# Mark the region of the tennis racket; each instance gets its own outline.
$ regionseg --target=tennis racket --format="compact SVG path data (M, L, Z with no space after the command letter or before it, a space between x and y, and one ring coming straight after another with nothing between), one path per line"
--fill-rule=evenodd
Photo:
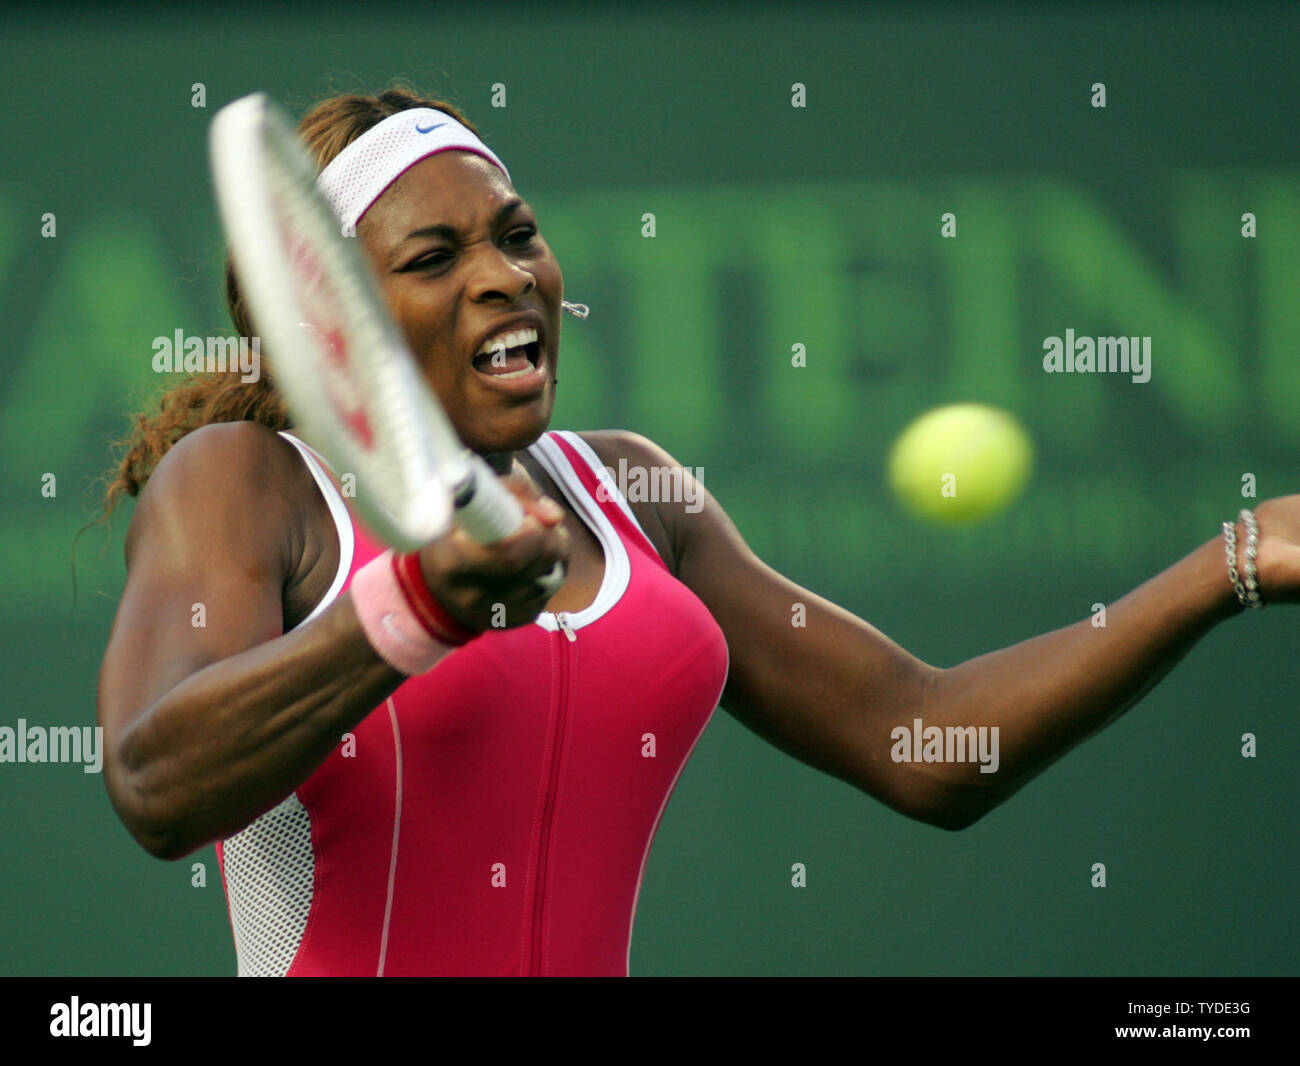
M267 350L273 354L275 379L302 437L328 459L336 471L354 474L358 513L378 538L395 549L411 552L446 532L453 521L477 542L487 544L511 535L523 521L524 510L482 458L465 447L420 372L382 298L377 283L355 240L342 235L341 224L315 186L316 169L290 118L263 93L254 93L221 108L210 125L209 148L217 202L241 290ZM551 593L564 582L563 567L559 563L539 584Z

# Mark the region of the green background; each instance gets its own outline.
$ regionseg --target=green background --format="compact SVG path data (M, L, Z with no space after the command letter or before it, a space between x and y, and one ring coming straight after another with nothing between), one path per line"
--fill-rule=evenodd
M92 724L98 666L123 580L122 541L131 507L81 538L115 439L160 380L150 370L151 338L227 328L220 292L222 245L206 170L205 131L216 107L258 88L300 111L332 91L376 91L398 75L465 108L532 204L588 321L566 320L558 428L632 428L696 468L760 556L787 575L860 615L927 662L944 667L1086 617L1209 538L1242 503L1241 476L1255 474L1260 499L1299 491L1300 81L1294 61L1300 18L1295 5L1025 7L778 6L506 7L368 5L186 13L34 7L7 16L0 53L5 115L0 162L0 545L3 724ZM651 854L632 938L632 974L952 975L1295 974L1297 615L1281 606L1220 626L1136 709L970 829L955 835L908 820L846 785L789 760L719 710L681 778ZM99 777L72 766L0 764L0 974L234 974L234 953L213 849L172 865L147 857L116 820ZM1026 495L1000 519L955 531L924 526L903 514L883 486L884 453L900 429L926 407L980 399L1015 411L1035 438L1039 461ZM1043 373L1041 341L1065 333L1152 337L1152 379ZM958 238L940 239L940 215L957 214ZM1259 757L1241 758L1242 733L1257 734ZM1090 887L1092 863L1106 863L1109 887ZM790 887L793 862L807 864L807 888ZM1093 82L1106 84L1107 107L1089 106ZM206 863L207 887L191 887L193 861ZM1257 215L1258 237L1241 237L1243 213ZM793 83L806 85L807 108L791 107ZM791 367L793 344L806 345L808 367ZM506 108L490 106L493 83L506 85ZM643 213L656 214L657 236L641 237ZM57 475L57 496L41 496L42 474ZM56 214L57 237L41 237L44 213ZM191 107L193 84L206 86L207 108Z

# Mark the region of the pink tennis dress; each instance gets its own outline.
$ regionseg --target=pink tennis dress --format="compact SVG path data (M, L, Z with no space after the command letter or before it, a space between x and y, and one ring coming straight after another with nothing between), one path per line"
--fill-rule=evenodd
M729 663L723 634L703 604L669 572L594 452L574 433L550 432L529 448L603 546L605 570L592 605L569 614L544 613L531 625L487 633L452 653L429 673L409 679L369 714L292 795L217 847L241 975L626 975L637 899L651 843L674 786L720 698ZM383 551L354 521L317 456L286 433L298 447L331 507L340 540L340 571L306 625L341 593L357 570Z

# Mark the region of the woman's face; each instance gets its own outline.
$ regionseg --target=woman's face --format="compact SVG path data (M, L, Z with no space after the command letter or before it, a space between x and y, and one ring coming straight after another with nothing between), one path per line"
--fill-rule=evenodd
M558 263L539 232L535 215L498 168L474 152L445 150L418 162L389 187L362 217L356 232L375 268L387 302L422 369L462 440L479 454L509 452L528 446L546 430L554 404L563 281ZM529 340L525 330L537 330L536 342L517 350L482 354L483 342L515 332L514 342Z

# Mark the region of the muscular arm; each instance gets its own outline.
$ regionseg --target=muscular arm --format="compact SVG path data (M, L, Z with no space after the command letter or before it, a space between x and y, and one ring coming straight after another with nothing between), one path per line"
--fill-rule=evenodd
M238 830L287 796L325 759L334 745L405 679L371 650L346 593L310 624L282 634L282 591L302 549L303 516L312 512L314 488L291 447L260 426L239 423L207 427L182 440L163 459L142 496L127 537L128 578L104 658L99 685L99 718L105 738L105 782L114 808L137 841L157 857L175 859ZM196 625L195 604L202 604L204 625Z
M716 501L703 489L704 507L693 515L679 502L658 505L679 577L707 606L727 637L731 666L721 704L747 726L797 759L851 783L908 816L947 829L965 828L1002 802L1067 751L1123 713L1163 677L1215 623L1240 610L1225 576L1221 544L1212 540L1108 608L1106 627L1096 628L1087 620L942 670L925 664L859 618L782 577L754 555ZM981 773L977 762L894 762L892 729L911 726L916 717L927 726L998 727L1000 764L996 773ZM678 465L661 449L635 434L606 434L600 448L635 465ZM806 605L806 625L792 626L794 604Z
M303 556L320 547L321 527L332 528L314 483L290 445L257 424L236 423L206 427L181 440L160 463L143 494L127 536L127 583L105 654L99 685L99 720L104 729L105 781L114 808L137 841L158 858L178 858L238 830L282 800L311 775L339 741L406 679L373 651L347 592L309 623L283 633L285 590L308 575L313 605L328 585ZM568 556L568 536L560 524L563 512L514 479L506 479L527 516L515 534L491 545L478 545L456 528L429 543L420 552L421 571L434 596L468 629L484 631L502 603L511 627L534 620L549 595L535 580Z

